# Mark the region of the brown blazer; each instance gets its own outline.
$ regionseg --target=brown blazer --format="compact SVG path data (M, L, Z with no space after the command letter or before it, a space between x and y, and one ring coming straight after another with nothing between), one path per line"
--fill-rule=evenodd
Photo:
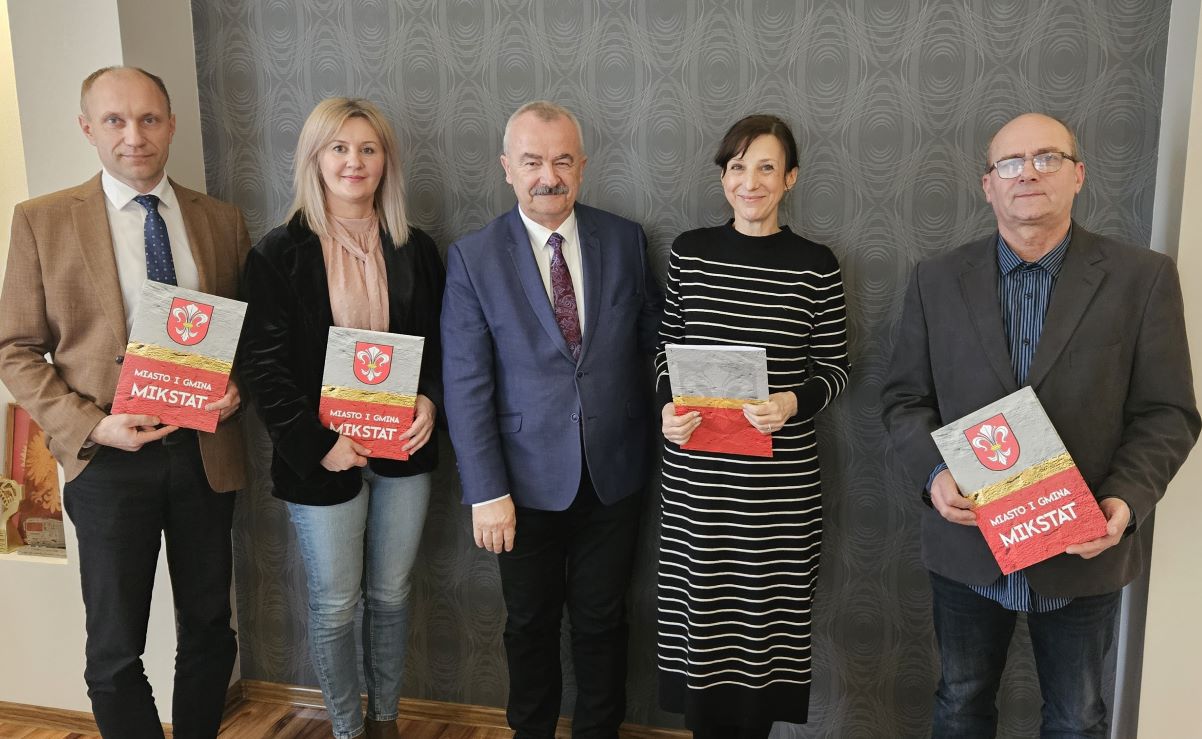
M1096 498L1118 497L1129 505L1136 529L1093 560L1065 553L1025 569L1032 587L1042 595L1074 597L1115 592L1135 578L1143 565L1140 528L1198 438L1200 422L1194 396L1179 280L1174 263L1165 255L1096 235L1076 225L1048 307L1042 335L1027 378ZM998 293L996 233L918 265L910 284L883 393L883 417L906 479L900 487L917 498L941 458L929 432L1018 389L1011 366ZM932 508L926 509L922 523L923 560L928 569L964 584L986 585L1001 574L977 528L947 522Z
M9 256L0 303L0 378L47 434L51 451L63 466L68 481L74 479L86 465L94 450L82 448L91 432L111 406L127 342L126 317L99 174L86 183L17 204L13 216ZM203 292L235 298L242 265L251 243L238 208L173 183ZM198 433L208 483L217 492L236 490L246 486L245 456L241 424L236 420L222 423L215 433Z

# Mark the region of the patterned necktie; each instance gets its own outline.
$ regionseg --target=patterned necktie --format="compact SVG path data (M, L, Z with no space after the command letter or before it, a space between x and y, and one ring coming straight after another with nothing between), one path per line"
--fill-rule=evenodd
M576 298L570 274L562 253L563 236L553 232L546 243L553 250L550 265L550 277L552 292L552 305L557 323L572 355L573 359L579 360L581 345L581 332Z
M177 284L169 237L165 222L158 210L159 198L154 195L138 195L133 199L147 211L144 226L144 232L147 278L152 281L172 285Z

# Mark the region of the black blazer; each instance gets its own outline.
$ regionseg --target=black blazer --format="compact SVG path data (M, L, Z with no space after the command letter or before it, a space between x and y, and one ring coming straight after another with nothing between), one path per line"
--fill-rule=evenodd
M274 444L271 471L274 495L286 501L312 505L334 505L354 498L361 486L360 468L330 473L319 463L336 442L339 434L321 425L317 415L328 330L334 324L320 239L298 214L288 223L267 233L248 255L239 294L248 306L238 357L239 374L243 386L258 409ZM411 227L407 242L397 249L384 232L381 236L388 285L389 331L425 337L418 392L431 400L442 413L441 352L439 318L445 271L432 239L419 229ZM430 472L437 466L436 434L407 461L369 459L370 468L381 476L398 477Z
M1027 378L1096 498L1118 497L1128 504L1136 525L1134 533L1093 559L1063 553L1025 569L1032 587L1042 595L1075 597L1115 592L1134 579L1143 565L1140 528L1193 446L1202 426L1195 402L1179 280L1173 261L1164 255L1096 235L1074 223L1071 241L1048 308L1043 332ZM909 286L883 394L884 420L907 479L903 485L916 497L941 458L929 434L933 430L1018 389L1010 362L997 288L996 233L918 265ZM975 528L947 522L931 507L923 515L923 560L928 569L965 584L986 585L1001 575L983 537Z

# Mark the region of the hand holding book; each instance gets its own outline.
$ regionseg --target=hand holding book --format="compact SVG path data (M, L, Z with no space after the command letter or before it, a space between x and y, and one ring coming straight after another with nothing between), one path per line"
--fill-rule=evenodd
M968 526L975 526L977 522L976 515L971 500L962 494L949 469L943 469L932 482L930 491L932 505L941 516L950 522Z
M763 434L770 434L780 430L787 421L797 413L797 399L795 394L790 391L770 394L766 402L754 404L746 404L742 406L743 414L750 424Z
M1085 559L1092 559L1119 542L1132 519L1131 511L1126 502L1118 498L1106 498L1099 501L1099 506L1106 519L1106 535L1095 539L1068 546L1065 551L1069 554L1076 554Z

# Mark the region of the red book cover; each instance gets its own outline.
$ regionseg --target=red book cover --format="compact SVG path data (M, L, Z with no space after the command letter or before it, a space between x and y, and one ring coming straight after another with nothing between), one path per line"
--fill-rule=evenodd
M215 431L221 411L203 411L206 405L221 399L226 391L245 314L246 303L147 280L143 285L112 406L111 412L154 415L164 424L210 432Z
M979 529L1005 575L1064 552L1068 546L1105 536L1106 519L1032 389L1026 387L931 433L962 494L972 500Z
M765 402L768 397L768 387L766 353L763 348L732 345L686 345L668 344L665 349L676 416L697 410L701 415L701 423L681 449L760 457L772 457L772 436L761 433L748 422L742 411L743 405Z
M320 421L334 431L352 438L370 450L370 457L405 460L410 456L401 449L405 442L400 438L413 422L424 341L422 337L346 328L332 327L329 331L319 410Z

